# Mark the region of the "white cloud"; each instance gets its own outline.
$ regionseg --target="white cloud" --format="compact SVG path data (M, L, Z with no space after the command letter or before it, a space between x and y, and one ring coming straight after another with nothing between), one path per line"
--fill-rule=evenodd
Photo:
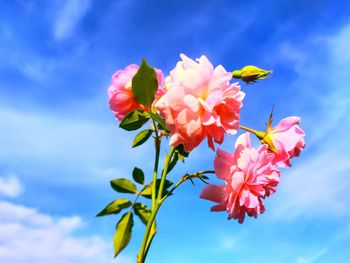
M330 38L328 38L329 43L332 47L331 51L337 63L341 64L347 64L347 66L350 66L350 52L349 48L350 36L350 24L346 26L339 32L339 34Z
M130 147L134 134L128 133L119 129L111 114L111 122L107 123L99 122L85 118L70 117L62 112L58 114L39 111L32 111L28 109L25 113L20 109L14 109L7 107L0 107L0 118L2 122L2 130L0 138L1 149L0 154L0 162L11 164L19 168L18 173L24 170L33 171L32 175L43 176L39 171L49 167L50 171L53 167L61 172L63 176L51 178L50 180L60 180L66 183L73 181L80 181L83 177L85 182L98 179L102 181L114 175L116 177L127 168L126 164L133 160L139 160L147 157L145 153L152 145L134 149ZM73 177L68 173L64 176L67 167L70 171L79 169L79 173ZM77 112L84 110L78 104L70 110ZM146 161L142 168L146 169L153 164ZM27 176L26 172L23 176Z
M0 177L0 195L2 195L8 197L16 197L20 194L22 193L22 187L18 179L15 175L11 175L4 177Z
M41 213L35 209L13 204L9 202L0 201L0 262L23 263L42 263L46 262L59 263L78 263L101 262L105 263L110 262L130 263L134 261L126 256L119 257L117 261L113 259L111 243L104 240L98 236L79 236L75 235L76 231L84 226L84 223L79 216L63 217L53 217L49 215Z
M81 20L88 10L90 6L90 0L66 0L63 7L59 11L56 20L54 24L54 37L58 40L63 40L69 37L73 34L75 29Z
M25 47L18 44L24 41L15 29L13 25L6 23L2 23L0 26L0 56L3 58L0 62L0 66L7 68L12 68L16 70L32 80L39 81L46 80L48 76L53 70L57 65L57 60L50 57L43 57L34 53L30 51L30 47L26 45ZM12 50L12 52L8 52L8 50Z
M285 42L280 45L279 52L279 57L284 59L282 60L287 61L295 68L293 69L297 71L297 72L305 74L306 73L303 67L307 61L307 54L305 54L305 51L300 49L288 42Z
M302 126L307 128L306 141L307 147L294 167L282 171L282 181L279 188L277 204L271 208L276 219L293 219L297 217L340 217L349 215L350 200L347 194L350 190L350 181L349 177L350 171L350 145L347 132L350 128L350 108L349 89L345 87L350 67L350 60L346 58L348 51L348 46L344 44L350 39L350 25L344 27L337 35L329 37L317 37L317 39L310 39L300 44L302 51L284 43L281 48L283 56L289 53L289 60L293 63L299 75L294 84L297 90L303 93L302 96L311 100L313 107L305 111ZM321 63L315 55L320 48L328 58ZM340 54L344 54L344 59L340 59ZM300 86L306 87L301 91Z
M328 250L329 249L323 248L322 249L315 252L311 255L298 257L296 261L296 263L311 263L316 262L326 254L327 254Z
M238 237L227 236L218 241L220 242L217 248L222 252L230 252L236 249L239 239Z
M347 194L350 190L348 175L350 172L350 163L347 157L341 155L333 151L331 152L318 154L313 158L306 160L303 164L292 167L288 173L286 170L282 171L283 180L280 185L277 194L279 200L271 210L271 212L275 219L293 219L301 216L305 218L314 216L325 217L344 216L349 214L348 208L350 205L350 201L347 197Z
M337 243L337 242L348 241L350 240L350 224L348 221L346 225L345 223L345 226L341 227L339 232L334 236L332 242Z

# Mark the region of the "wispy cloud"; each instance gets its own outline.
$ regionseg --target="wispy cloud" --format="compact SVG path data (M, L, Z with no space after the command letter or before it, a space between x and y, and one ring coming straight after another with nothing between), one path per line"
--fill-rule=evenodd
M9 202L0 201L0 210L2 211L0 215L0 262L20 263L29 262L77 263L102 262L115 262L111 253L111 247L110 243L95 235L89 236L79 236L75 234L80 228L84 227L84 223L79 216L63 217L54 217L40 212L32 208L13 204ZM123 256L116 262L128 263L134 262L130 257Z
M274 213L274 218L280 220L281 218L288 219L293 219L297 217L307 218L316 216L321 217L345 216L350 212L346 208L350 205L350 201L347 197L347 194L350 189L349 185L350 181L347 177L350 172L350 164L348 158L341 155L334 151L330 151L322 155L316 153L315 158L310 158L301 164L297 164L289 173L282 173L284 177L281 184L278 198L279 201L272 209Z
M0 62L0 68L11 68L15 69L22 74L32 80L38 81L47 79L47 73L51 71L55 67L55 62L53 59L35 54L35 52L27 52L31 48L27 46L24 47L19 44L23 41L20 34L17 33L15 27L8 23L2 23L0 26L0 56L3 58ZM5 76L0 80L4 81L7 77ZM13 52L8 52L9 49Z
M326 254L327 254L328 250L329 249L323 248L320 250L315 252L311 255L298 257L296 261L296 263L311 263L316 262Z
M332 216L343 216L348 215L348 208L350 201L346 194L350 189L350 181L348 175L350 173L349 146L347 131L350 127L349 115L350 109L349 90L344 88L343 76L344 68L350 69L350 61L346 64L341 64L345 60L339 61L338 54L342 53L347 54L346 39L350 39L350 26L346 26L336 35L319 37L301 44L305 50L301 51L284 43L280 51L285 55L290 54L290 60L295 66L300 77L295 81L295 85L307 87L305 91L301 90L305 96L311 99L314 93L316 97L313 110L307 110L304 114L305 120L303 124L307 127L308 132L306 136L307 147L305 151L306 156L289 171L283 171L283 178L280 191L279 204L272 209L281 217L289 219L301 216L306 217L319 216L323 217ZM328 57L327 63L319 63L318 58L314 58L312 50L317 50L319 47ZM312 63L312 71L308 70L308 63ZM317 87L314 83L315 78L320 81Z
M26 206L7 201L0 201L0 262L19 263L31 262L76 263L102 262L104 263L111 262L130 263L135 261L127 255L121 255L116 262L114 259L111 248L111 243L96 234L90 234L80 235L76 233L88 226L79 216L54 216L41 212L36 209ZM12 189L19 189L21 183L14 175L4 179L0 177L0 194L5 194L14 198L18 191ZM6 186L8 190L4 190Z
M59 40L63 40L71 36L81 20L88 10L90 6L90 0L66 0L63 4L57 15L56 20L54 24L53 32L55 39Z
M349 66L350 68L350 52L349 48L350 34L350 24L342 28L338 35L328 38L329 43L332 47L331 51L335 59L335 61L341 65L346 64L348 68Z
M240 238L240 237L236 235L237 236L231 237L233 236L223 236L219 242L220 242L217 247L217 250L221 252L231 252L236 249L238 242L239 244Z
M41 212L36 209L22 205L6 201L0 201L0 262L20 263L29 262L50 262L59 263L63 262L70 263L87 263L96 261L105 263L110 262L114 262L111 248L111 244L96 234L78 235L77 231L83 229L88 225L78 216L54 216ZM19 188L20 182L16 177L12 176L5 180L0 180L0 192L4 186L14 185ZM128 263L133 261L128 256L122 255L117 262ZM12 194L17 191L13 191L6 194Z
M2 121L2 133L0 137L0 143L2 147L0 154L0 162L15 165L22 171L13 171L19 173L26 170L43 170L46 166L50 171L54 166L56 171L60 171L62 176L54 177L67 183L74 181L80 181L82 178L76 175L73 178L71 175L72 171L78 171L84 178L84 182L94 181L95 179L102 180L108 178L114 173L115 176L121 175L126 167L124 163L130 163L131 160L136 159L145 158L145 152L153 145L149 144L139 149L135 150L130 147L134 134L130 134L117 128L114 122L112 113L110 114L111 120L109 123L99 122L86 118L70 117L61 112L59 113L48 112L44 113L33 110L28 110L25 114L19 109L15 109L8 107L0 107L0 118ZM75 109L70 109L77 113L85 110L77 104ZM145 162L146 166L141 167L146 169L151 163ZM37 176L43 176L39 172Z
M17 197L23 191L22 186L20 183L20 182L16 176L12 174L4 177L0 177L0 195L2 195L8 197Z

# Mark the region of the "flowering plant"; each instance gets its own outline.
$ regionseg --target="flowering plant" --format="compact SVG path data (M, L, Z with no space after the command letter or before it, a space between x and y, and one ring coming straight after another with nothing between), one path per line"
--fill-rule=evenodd
M129 131L138 130L149 122L151 128L141 130L135 137L131 147L138 147L151 138L154 140L155 156L153 174L146 183L144 172L136 166L131 173L134 181L124 178L118 178L111 181L111 187L119 193L134 194L133 201L122 197L110 203L96 216L102 216L120 213L124 209L131 208L118 221L113 241L115 257L129 244L134 223L133 216L137 215L146 226L141 246L137 256L137 263L144 262L154 237L157 231L156 222L157 213L168 197L183 183L187 181L200 180L206 184L199 197L218 203L210 211L227 211L229 219L233 218L243 223L245 216L256 217L265 211L262 200L275 192L280 178L280 168L291 166L291 158L298 156L305 146L304 139L305 134L299 126L300 118L292 116L281 120L277 126L272 128L272 112L265 131L259 131L240 125L240 111L245 94L241 89L238 82L231 82L233 77L249 83L268 77L271 71L261 69L254 66L247 66L229 73L221 65L214 67L204 55L195 61L182 54L181 59L165 80L162 71L150 67L144 59L141 66L131 65L113 75L111 85L108 90L110 107L120 124L120 128ZM225 134L235 135L239 129L248 130L237 138L234 153L229 153L217 148L214 163L214 170L205 170L183 175L175 185L167 178L180 159L182 162L203 140L207 139L208 147L215 151L215 144L222 144ZM163 168L159 169L161 142L169 137L170 151L165 155ZM223 181L222 185L208 184L208 174L214 174ZM256 135L262 143L258 149L251 146L250 133ZM150 205L138 201L141 196L150 199Z

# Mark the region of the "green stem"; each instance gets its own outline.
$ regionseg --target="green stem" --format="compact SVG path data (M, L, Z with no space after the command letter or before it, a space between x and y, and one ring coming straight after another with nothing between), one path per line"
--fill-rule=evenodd
M147 185L140 191L138 192L133 203L132 204L131 209L133 209L133 208L136 203L138 199L141 194L142 190L143 192L147 187L150 187Z
M195 177L203 174L214 173L216 171L208 170L202 171L192 174L188 176L183 176L177 184L163 197L162 195L170 162L175 150L172 146L164 161L164 167L159 188L157 197L157 201L156 201L152 207L152 212L147 224L144 236L139 253L137 256L137 263L144 263L154 236L154 234L150 235L152 228L155 223L155 219L160 207L166 198L179 186L185 181L192 177L196 178ZM153 196L153 188L152 190L152 198ZM152 184L155 185L155 183ZM152 204L153 205L153 201Z
M141 246L140 255L142 255L140 259L141 261L139 262L144 262L144 261L146 257L151 243L153 239L154 235L150 235L152 228L155 223L154 221L158 210L159 206L157 208L156 199L156 182L157 178L159 161L160 151L160 144L161 140L159 135L157 126L155 121L153 120L154 131L156 136L155 139L155 149L156 151L154 168L153 175L152 192L151 190L152 202L152 212L150 220L152 219L152 224L147 224L144 238L143 242ZM152 217L153 211L154 213L153 217Z
M215 174L215 171L211 170L204 170L206 171L202 171L189 175L185 175L181 177L180 181L173 186L171 190L156 203L156 209L154 214L152 213L150 220L148 223L148 229L146 229L146 232L148 236L149 234L155 219L157 213L160 207L168 196L174 192L182 183L188 180L192 177L194 178L200 175L212 173L213 174ZM154 235L147 238L146 244L145 251L143 255L143 260L146 258ZM166 170L165 168L162 177L162 179L166 177ZM172 150L169 154L169 159L170 161L173 153ZM168 167L169 162L166 161L166 163L165 167ZM158 192L158 197L159 197L162 192ZM137 263L143 263L145 262L141 261ZM150 221L152 222L150 225Z
M150 233L156 216L159 209L161 205L160 199L162 195L164 187L166 177L169 165L173 154L175 150L176 149L172 146L164 161L164 167L162 175L159 189L157 199L158 200L153 203L152 201L152 210L151 215L148 221L145 232L144 236L139 253L137 257L137 262L140 263L144 263L145 260L147 255L148 249L152 241L152 235L150 238ZM156 184L156 180L154 180L152 186L152 200L153 202L153 195L155 195L155 189L153 193L153 190ZM156 160L157 158L157 153L156 155ZM158 157L158 162L159 160L159 155ZM158 168L158 163L157 166Z
M159 187L157 199L157 203L159 203L162 197L164 186L166 179L166 178L168 171L169 165L172 157L175 151L175 147L172 146L164 161L164 167L163 172L161 178L160 186Z
M215 171L213 170L203 170L205 171L200 171L193 174L191 175L198 176L196 175L211 174L215 174Z
M256 135L259 139L263 139L265 137L265 133L260 131L255 130L245 126L241 125L240 124L240 129L242 129L252 133Z
M155 230L154 234L151 235L150 234L146 243L146 246L144 254L144 259L146 259L146 257L147 257L150 246L156 233L156 229ZM153 227L156 228L155 223L156 224L155 218L154 221L151 227L151 232L149 233L152 233L152 229Z
M202 171L194 173L190 175L187 174L181 177L181 178L169 191L161 200L161 203L163 203L166 198L170 195L184 182L188 180L190 179L188 178L194 178L200 175L207 174L212 173L210 174L215 174L215 171L213 170L204 170L206 171Z
M158 133L158 129L156 124L154 120L153 119L154 131L156 135L155 142L155 147L156 153L154 166L153 177L152 189L151 193L152 197L152 211L156 204L156 183L158 170L160 151L160 138Z
M145 259L146 259L146 255L145 251L150 232L156 216L159 208L161 206L156 203L156 205L152 211L151 215L147 224L144 236L139 253L137 256L137 263L144 263ZM149 242L148 247L150 244Z
M156 215L159 209L162 204L163 203L159 201L162 196L163 191L169 166L173 155L175 151L175 147L171 147L171 148L164 161L164 166L158 193L157 198L157 202L155 203L154 216L150 218L149 222L148 223L148 229L146 229L146 231L145 235L147 235L146 243L145 247L143 251L143 259L144 261L147 256L148 252L152 241L154 236L155 235L150 235L154 222Z

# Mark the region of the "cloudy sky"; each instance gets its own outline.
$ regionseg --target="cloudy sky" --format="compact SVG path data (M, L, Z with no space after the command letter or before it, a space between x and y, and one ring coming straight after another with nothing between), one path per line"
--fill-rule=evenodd
M265 201L266 212L257 219L248 218L241 226L234 220L228 221L226 213L209 213L211 203L197 198L203 185L186 185L170 198L159 214L158 231L149 255L149 263L232 262L310 263L317 262L350 262L350 209L350 141L347 133L350 128L350 2L344 1L316 0L256 1L217 1L79 0L51 0L43 1L15 0L0 2L0 251L0 262L17 263L39 263L43 262L64 263L114 262L127 263L134 262L145 226L136 220L131 244L117 259L113 261L112 237L118 217L94 218L104 205L120 196L109 188L109 180L119 177L129 177L134 166L139 166L148 174L152 165L152 144L131 150L130 144L134 135L118 129L118 125L108 108L106 91L112 73L132 63L139 63L143 57L151 64L168 74L179 59L180 52L196 59L204 53L214 65L222 64L229 72L251 63L274 71L273 77L255 85L241 85L246 95L241 117L242 124L262 130L273 104L275 109L275 121L294 114L302 117L302 127L306 132L307 147L300 158L293 160L293 168L282 171L282 178L277 193ZM204 144L191 153L191 158L172 175L174 181L184 172L192 172L213 167L214 154ZM227 137L221 148L232 152L235 137Z

